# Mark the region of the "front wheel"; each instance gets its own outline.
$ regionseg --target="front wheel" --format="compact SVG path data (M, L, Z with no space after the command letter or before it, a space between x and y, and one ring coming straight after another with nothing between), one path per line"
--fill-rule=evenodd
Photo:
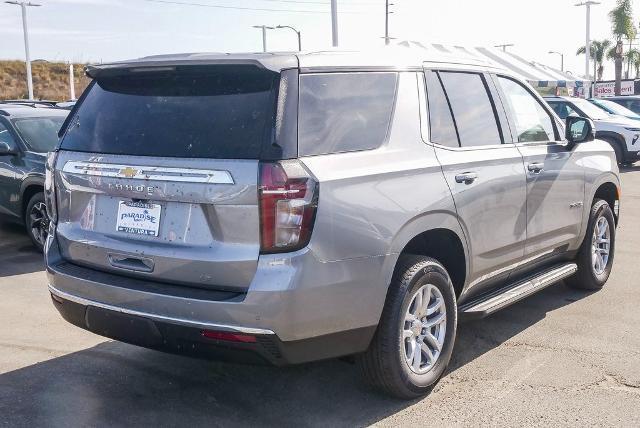
M597 198L592 206L586 233L584 240L579 250L576 260L578 267L577 273L566 281L568 285L574 288L589 290L600 290L608 280L613 264L615 245L615 220L611 208L607 202Z
M619 144L615 141L611 139L607 138L603 138L603 140L607 142L613 149L615 153L616 161L619 165L622 165L624 161L624 157L623 152Z
M27 233L35 247L42 252L48 235L49 224L49 220L44 199L44 193L40 192L32 196L27 205L25 212L25 224L27 231Z
M359 366L366 381L376 388L394 396L405 399L415 398L428 393L443 374L449 362L455 341L457 322L457 309L455 293L449 276L445 268L436 260L424 256L402 255L390 286L381 318L376 333L368 350L359 357Z

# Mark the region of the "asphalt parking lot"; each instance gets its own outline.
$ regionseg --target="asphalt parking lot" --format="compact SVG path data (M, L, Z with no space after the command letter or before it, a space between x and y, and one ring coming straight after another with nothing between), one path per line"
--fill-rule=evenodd
M0 224L0 424L8 426L110 426L127 425L182 426L289 425L304 426L421 425L503 425L640 426L640 227L640 165L623 173L622 221L619 228L614 271L605 289L596 293L574 292L560 283L485 320L461 325L451 368L429 397L409 403L393 400L369 391L359 380L355 367L344 361L330 361L282 369L225 364L169 355L107 340L63 322L50 302L40 255L35 253L19 227Z

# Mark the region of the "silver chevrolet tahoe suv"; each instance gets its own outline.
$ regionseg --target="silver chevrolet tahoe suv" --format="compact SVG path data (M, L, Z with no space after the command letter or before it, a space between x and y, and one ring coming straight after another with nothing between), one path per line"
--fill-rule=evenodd
M621 187L612 146L595 139L592 121L571 115L564 124L530 86L507 72L472 60L390 49L375 53L325 52L302 54L195 54L153 57L86 68L92 82L60 130L61 142L47 160L46 198L52 221L45 249L49 289L56 309L72 324L110 338L155 349L234 361L263 361L279 365L354 355L368 383L393 395L406 398L427 393L444 373L452 355L458 321L486 316L564 278L572 287L593 290L603 287L612 268Z

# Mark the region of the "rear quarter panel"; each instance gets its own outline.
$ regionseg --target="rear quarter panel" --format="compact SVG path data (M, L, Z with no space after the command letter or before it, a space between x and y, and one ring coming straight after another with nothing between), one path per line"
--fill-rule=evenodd
M320 194L315 226L309 247L314 255L322 262L353 261L352 266L357 269L358 261L365 258L378 258L383 263L376 282L363 285L362 300L366 301L370 311L376 308L380 314L399 253L413 237L427 230L442 228L453 230L465 242L457 217L453 200L432 147L422 141L420 126L420 109L416 73L401 73L398 90L398 97L387 142L376 150L304 157L300 158L320 182Z

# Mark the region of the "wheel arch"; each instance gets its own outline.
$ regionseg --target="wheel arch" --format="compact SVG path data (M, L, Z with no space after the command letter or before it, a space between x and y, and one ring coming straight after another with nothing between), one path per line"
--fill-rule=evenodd
M400 255L405 254L416 254L431 257L439 261L447 270L451 278L457 297L463 291L469 268L469 261L466 237L456 216L447 212L436 212L415 218L402 229L394 241L391 253L392 257L388 257L386 269L386 283L390 284L393 275L397 266Z
M36 194L40 192L44 192L44 179L40 177L34 177L36 176L25 179L21 186L21 219L25 219L24 218L26 214L26 209L29 202L32 197Z
M623 136L615 132L611 131L596 131L596 138L608 141L610 140L617 144L621 151L622 151L623 159L627 157L627 153L628 151L625 140Z

